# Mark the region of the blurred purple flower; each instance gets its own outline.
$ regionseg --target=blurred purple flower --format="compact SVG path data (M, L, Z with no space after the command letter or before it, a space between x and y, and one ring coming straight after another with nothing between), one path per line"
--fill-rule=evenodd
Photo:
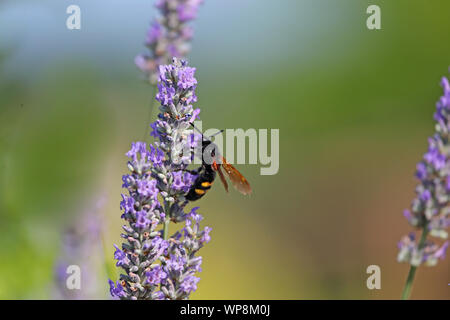
M416 190L417 197L412 201L411 210L404 210L404 216L412 226L422 230L423 234L420 241L416 241L414 233L402 238L399 244L398 261L408 263L415 267L422 264L435 265L439 259L443 259L449 242L445 242L441 247L426 239L428 235L444 239L448 237L447 229L449 225L450 201L450 88L448 80L444 77L441 82L445 94L437 102L434 118L437 122L435 135L428 139L428 150L425 154L422 161L417 164L416 177L420 180Z
M150 83L155 84L158 79L158 66L169 64L174 57L184 59L190 50L190 46L189 42L193 36L193 29L187 23L195 19L197 16L199 8L204 0L160 0L156 3L156 7L159 11L160 16L151 23L147 33L145 44L149 50L149 54L144 54L138 55L135 59L135 63L139 69L145 73ZM170 92L160 97L158 101L170 101Z
M104 254L101 242L101 233L104 222L100 212L105 203L105 196L96 197L94 205L89 205L88 209L80 215L74 215L74 219L64 231L62 236L61 251L55 265L54 270L55 280L53 286L52 294L54 299L95 299L104 298L104 282L98 281L105 276L103 258ZM68 289L66 281L70 275L68 271L69 266L77 266L82 270L81 285L81 290L72 290Z
M189 0L185 1L182 1L178 4L177 9L178 17L181 22L186 22L191 20L196 19L199 6L203 3L203 0Z
M158 41L163 35L163 31L164 31L163 27L159 22L155 21L151 24L151 25L147 33L146 45L150 46L151 45Z

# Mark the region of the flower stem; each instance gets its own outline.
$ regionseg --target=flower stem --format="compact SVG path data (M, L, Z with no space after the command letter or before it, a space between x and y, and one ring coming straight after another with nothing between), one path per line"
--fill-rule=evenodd
M417 268L417 266L413 266L411 265L407 278L405 286L403 290L402 296L402 300L408 300L410 296L414 279ZM428 234L428 224L427 224L423 227L423 231L418 246L418 250L422 250L425 244L426 238Z
M170 218L166 218L164 222L163 233L163 238L164 240L168 240L169 232Z

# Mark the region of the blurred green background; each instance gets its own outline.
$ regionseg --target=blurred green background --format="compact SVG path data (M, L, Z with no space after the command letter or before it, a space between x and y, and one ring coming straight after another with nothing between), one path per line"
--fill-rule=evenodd
M441 94L440 77L447 74L450 63L449 20L450 3L442 1L270 0L206 0L194 25L196 33L189 59L191 65L197 67L198 94L204 128L280 128L280 170L276 176L260 176L258 165L237 166L251 182L254 192L250 199L217 186L197 204L205 217L204 224L213 227L212 240L202 251L204 261L199 288L192 299L398 299L409 267L396 262L396 242L411 229L401 214L414 197L415 165L427 148L427 137L433 133L433 115L435 103ZM126 172L126 152L132 142L143 138L154 93L133 64L134 55L144 51L143 42L148 23L156 14L152 1L85 0L69 1L2 1L0 5L0 225L0 299L53 298L54 264L62 252L61 234L66 226L74 223L101 196L107 199L101 209L104 248L107 259L107 273L115 279L112 243L120 243L120 211L121 175ZM411 298L449 299L450 263L448 259L433 268L420 268ZM379 4L382 11L382 31L369 31L365 24L368 4ZM75 3L81 7L82 30L66 30L66 7ZM366 286L366 267L373 264L381 266L382 289L369 291ZM105 275L103 291L108 291Z

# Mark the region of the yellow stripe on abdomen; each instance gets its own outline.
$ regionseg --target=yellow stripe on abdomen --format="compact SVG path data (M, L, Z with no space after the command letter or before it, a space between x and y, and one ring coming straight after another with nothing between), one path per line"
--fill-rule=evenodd
M195 193L199 195L201 195L205 194L206 191L201 189L195 189Z

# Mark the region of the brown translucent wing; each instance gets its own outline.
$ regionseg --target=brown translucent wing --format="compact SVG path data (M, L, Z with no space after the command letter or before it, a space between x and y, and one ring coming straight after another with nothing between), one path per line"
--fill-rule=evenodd
M225 158L222 158L222 166L225 172L231 181L234 187L235 188L240 192L245 195L248 195L252 193L252 189L251 189L250 185L244 176L235 168L231 165L232 164L227 163Z
M222 183L223 184L226 191L227 193L228 191L228 184L225 178L221 169L221 165L217 166L217 170L219 174L220 179Z

